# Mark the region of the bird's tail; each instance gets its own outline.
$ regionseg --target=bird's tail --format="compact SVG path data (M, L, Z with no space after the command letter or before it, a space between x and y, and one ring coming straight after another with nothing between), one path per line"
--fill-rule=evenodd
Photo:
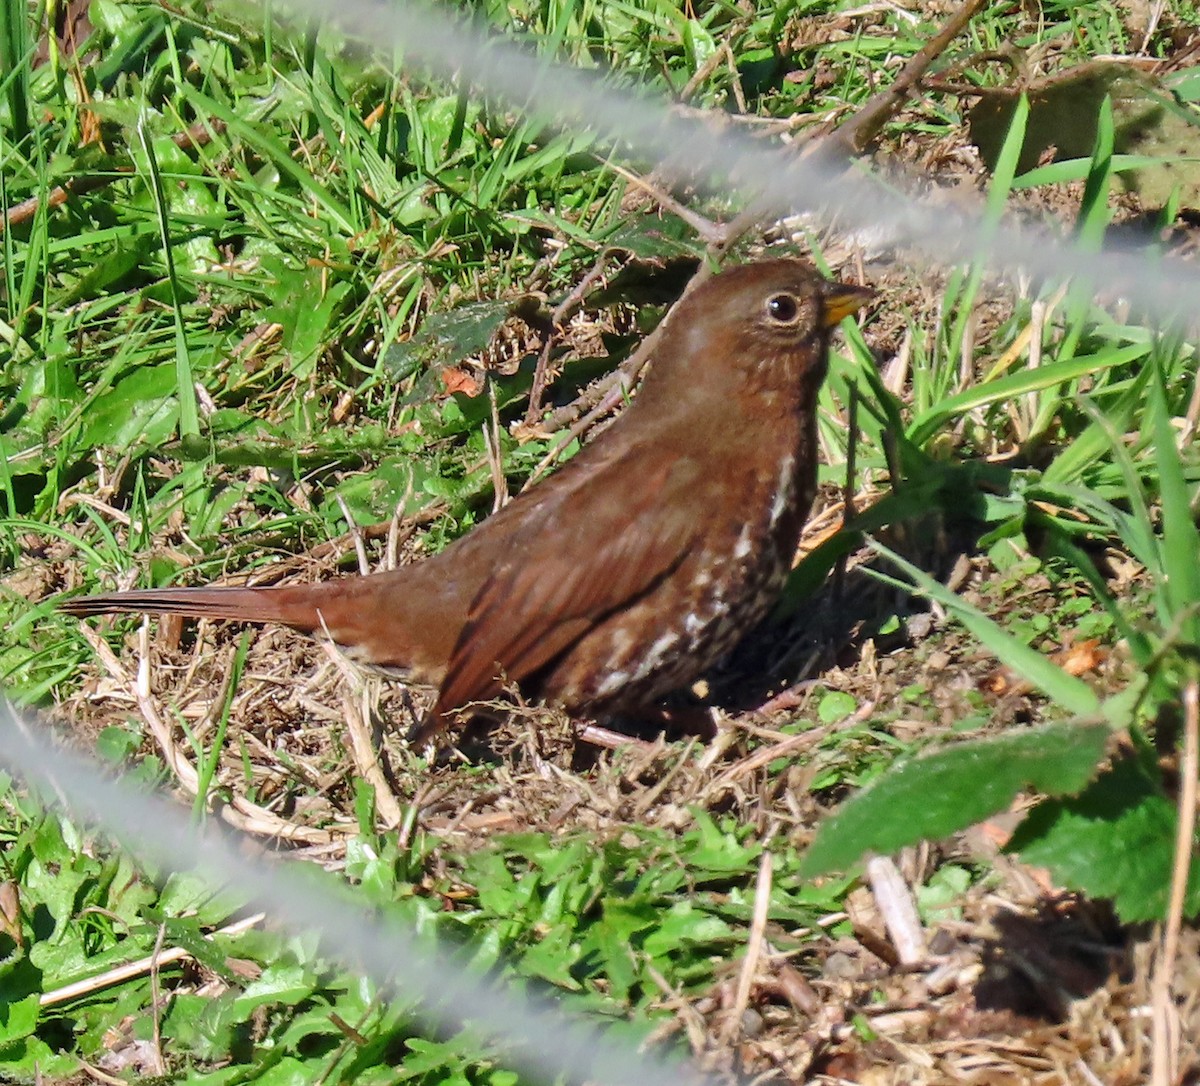
M135 590L64 599L57 604L61 611L79 617L125 612L178 615L240 622L281 624L317 636L327 635L358 660L411 675L414 681L438 686L465 618L466 605L456 593L456 582L428 575L428 566L423 564L365 576L353 576L309 584L256 587L213 586Z
M275 622L306 631L316 631L321 625L318 603L310 586L281 586L261 588L241 587L198 587L171 589L142 589L70 598L58 602L58 609L73 616L82 617L114 613L178 614L187 616L257 623Z

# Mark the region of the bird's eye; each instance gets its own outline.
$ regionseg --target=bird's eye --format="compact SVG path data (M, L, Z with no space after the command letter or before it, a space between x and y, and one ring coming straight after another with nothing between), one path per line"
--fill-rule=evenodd
M799 303L797 298L789 293L780 293L770 297L766 304L766 310L770 320L781 325L787 325L794 322L799 312Z

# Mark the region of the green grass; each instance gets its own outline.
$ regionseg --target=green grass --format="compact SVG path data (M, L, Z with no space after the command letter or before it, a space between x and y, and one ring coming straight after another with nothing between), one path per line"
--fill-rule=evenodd
M98 669L92 645L50 602L64 588L213 579L317 546L357 525L422 514L431 550L469 529L491 509L490 396L445 395L441 370L483 351L526 294L545 317L612 243L641 253L607 299L588 306L615 357L631 349L629 305L645 328L663 311L635 282L663 261L696 259L704 247L679 218L630 201L630 186L605 165L613 148L518 118L472 89L410 79L389 55L238 6L93 3L91 50L34 67L38 29L19 0L0 1L0 199L7 210L39 197L37 213L4 229L0 324L0 681L14 698L41 707L71 696ZM769 920L799 948L821 912L835 912L848 883L806 882L808 870L851 866L864 848L894 847L980 819L1031 782L1054 797L1024 830L1023 848L1072 884L1115 899L1126 917L1156 916L1174 814L1152 742L1194 672L1199 637L1194 443L1177 441L1195 381L1195 349L1098 305L1085 285L1050 284L1017 299L989 278L984 251L976 265L950 270L933 306L912 305L910 375L899 395L883 385L866 331L848 331L821 399L822 482L841 486L850 449L847 408L858 397L857 469L882 499L797 569L791 608L868 532L920 539L948 530L1003 570L1047 577L1050 606L1008 616L1001 598L967 602L938 585L928 547L884 569L960 618L988 650L1038 688L1040 732L1017 732L905 761L920 746L891 736L892 706L803 756L813 806L876 782L828 828L808 862L789 833L768 834L777 867ZM173 1074L198 1081L512 1082L472 1038L421 1039L412 1014L322 959L304 939L252 931L204 952L199 935L226 920L232 904L174 875L156 883L9 783L0 792L0 882L19 887L19 918L0 932L0 1076L63 1078L103 1051L105 1033L149 1005L148 977L39 1013L38 994L152 950L160 922L225 983L211 999L183 986L162 1015L162 1046ZM349 787L361 831L348 842L345 873L379 908L432 927L496 970L570 996L567 1005L650 1029L667 1014L661 984L692 998L717 984L719 963L744 947L764 828L692 809L685 829L646 828L607 838L538 830L467 852L419 834L407 849L377 829L370 794ZM937 21L888 9L840 26L837 3L679 5L598 1L584 4L477 4L477 15L549 56L605 72L614 83L678 94L711 56L729 50L689 92L694 108L820 121L865 101L926 41ZM949 53L956 60L1002 44L1062 46L1061 66L1130 47L1113 5L1043 4L1041 25L1012 9L984 12ZM555 441L514 437L532 381L533 355L522 348L519 365L493 371L503 471L515 492ZM906 822L898 840L871 832L946 772L971 796L976 777L1021 762L984 804ZM1128 656L1140 677L1099 690L1045 659L1076 625ZM961 137L962 100L928 93L886 126L884 148ZM1115 169L1111 127L1102 123L1078 208L1077 235L1098 249L1107 227ZM124 724L101 733L99 746L149 780L165 772ZM987 188L993 222L1012 205L1020 121ZM785 731L836 723L851 705L826 695L798 712ZM1103 558L1112 547L1142 570L1142 596L1117 589ZM568 401L599 365L568 357L549 406ZM1124 883L1096 859L1107 848L1149 858ZM979 303L999 298L1001 317L967 349ZM47 194L85 177L111 180L50 209ZM1088 784L1112 736L1133 752ZM691 202L702 214L729 219L737 205L718 196ZM214 788L223 788L216 744L197 756ZM1105 837L1100 801L1119 803L1128 817ZM990 705L976 696L966 709L986 733ZM1059 298L1044 325L1032 324L1034 302ZM229 970L226 953L254 963L254 980ZM127 622L102 634L122 656ZM968 72L977 83L1003 78L993 65ZM1195 23L1191 6L1175 3L1166 17ZM1028 366L1030 337L1041 347L1041 366ZM367 1039L357 1049L333 1016ZM915 689L905 711L928 708Z

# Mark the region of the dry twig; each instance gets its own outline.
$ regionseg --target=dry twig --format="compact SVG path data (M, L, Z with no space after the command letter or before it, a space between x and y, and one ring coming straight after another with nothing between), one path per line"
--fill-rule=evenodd
M95 976L44 992L39 999L39 1005L43 1007L64 1003L136 977L146 975L154 968L160 969L175 962L191 958L190 952L182 947L174 947L164 951L156 947L157 952L131 962L111 968ZM260 923L265 917L265 913L256 913L218 929L205 937L209 941L220 935L234 935L250 929Z
M769 910L773 871L772 853L765 847L761 856L756 885L754 909L748 937L746 955L740 971L733 1005L723 1028L721 1038L722 1042L728 1044L737 1033L748 1005L752 985L762 954L765 928Z
M1181 760L1176 839L1170 894L1160 950L1155 964L1152 982L1152 1051L1151 1086L1166 1086L1177 1081L1180 1033L1179 1013L1172 999L1172 982L1177 960L1183 911L1188 885L1196 822L1198 775L1200 771L1200 684L1193 678L1184 689L1183 751Z

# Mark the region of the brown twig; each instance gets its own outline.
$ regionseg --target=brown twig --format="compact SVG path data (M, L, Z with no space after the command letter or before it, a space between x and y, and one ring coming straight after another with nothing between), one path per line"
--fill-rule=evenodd
M331 643L322 641L322 647L342 675L343 683L350 688L342 696L343 716L350 739L350 747L357 775L374 789L377 812L384 828L390 830L399 826L403 820L403 811L387 777L370 724L371 687L359 677L341 652Z
M44 1007L57 1005L91 994L102 989L146 974L155 968L160 969L175 962L193 958L191 952L181 947L174 947L164 951L156 944L156 952L143 958L113 967L98 975L45 992L39 998L39 1006ZM232 923L204 936L205 940L211 942L216 936L238 934L258 925L265 917L265 913L256 913Z
M800 734L788 736L768 746L763 747L729 767L713 783L713 791L728 786L747 774L755 772L781 757L794 758L798 752L827 738L830 730L823 726L809 729ZM745 724L738 725L745 730Z
M869 859L866 866L867 876L878 909L900 964L911 967L925 961L928 956L928 948L912 892L891 857L876 856Z
M632 388L641 369L649 359L651 340L657 341L657 329L643 344L639 351L604 380L605 395L586 415L571 424L564 435L555 443L533 470L523 490L534 484L556 462L568 445L585 434L596 423L615 408ZM631 374L626 371L627 362L638 359L636 371Z
M654 745L647 741L622 733L593 724L587 724L580 728L578 735L579 740L604 749L617 750L632 748L648 749Z
M686 223L700 237L710 244L723 239L725 232L725 227L688 208L668 192L657 185L649 178L643 178L631 171L607 159L603 162L610 170L650 196L660 206Z
M502 448L500 436L500 422L494 381L488 377L487 383L490 411L490 418L481 426L486 458L493 485L493 513L498 512L511 498L503 468Z
M964 29L970 21L986 5L986 0L966 0L942 28L901 70L898 76L889 86L872 97L853 117L820 143L822 152L831 151L843 155L860 154L867 149L889 119L900 109L932 64Z
M533 379L525 421L527 425L533 425L541 413L542 399L546 388L550 357L553 348L560 338L560 329L563 323L581 306L586 295L594 283L603 276L611 250L604 250L590 269L573 289L554 310L550 318L549 329L540 352Z
M358 561L360 575L366 575L371 572L363 535L349 507L341 493L335 493L335 499L348 527L348 533L354 545Z
M745 1012L748 1006L754 978L762 956L765 927L768 919L773 872L773 855L768 849L763 849L756 884L754 907L748 937L746 954L739 972L733 1005L724 1024L720 1037L723 1044L729 1044L739 1032Z
M150 958L150 966L149 973L151 988L152 1032L151 1049L153 1070L156 1076L163 1076L168 1072L162 1049L161 1019L163 1010L160 977L161 959L166 933L166 924L160 921L154 946Z
M43 202L50 210L62 206L72 197L94 192L134 172L133 166L118 166L109 174L89 174L74 178L50 191L45 197L32 197L12 207L0 222L0 234L5 228L21 224L34 218ZM172 138L177 147L185 152L201 148L226 129L223 121L211 119L206 122L199 122Z
M722 49L716 49L708 56L679 92L678 97L679 102L687 102L712 74L725 58ZM738 20L730 28L731 36L745 25L742 21Z

